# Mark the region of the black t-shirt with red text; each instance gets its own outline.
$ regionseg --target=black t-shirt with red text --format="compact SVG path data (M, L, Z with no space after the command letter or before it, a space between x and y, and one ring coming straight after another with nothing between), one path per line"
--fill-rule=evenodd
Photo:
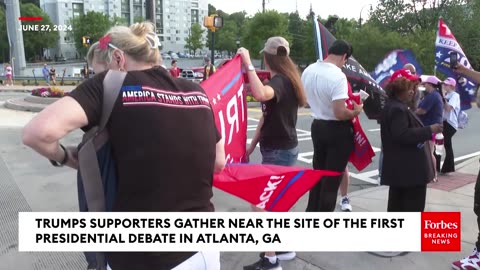
M154 68L142 71L131 71L127 74L107 126L117 167L118 188L113 210L117 212L182 212L215 211L210 200L213 196L212 187L215 157L215 147L220 138L216 128L213 113L207 96L199 85L183 79L172 78L168 72L161 68ZM194 254L190 252L148 253L137 252L133 253L107 253L107 259L111 267L116 270L130 269L171 269ZM75 99L84 110L88 118L88 126L83 129L98 125L101 116L103 97L103 81L106 71L80 84L69 96Z
M274 91L274 98L268 101L262 103L262 110L264 118L264 122L261 129L260 140L260 146L270 149L280 149L284 150L291 149L297 146L298 144L296 129L298 106L298 100L296 96L295 91L291 82L288 78L281 74L277 74L269 81L268 85L272 87Z

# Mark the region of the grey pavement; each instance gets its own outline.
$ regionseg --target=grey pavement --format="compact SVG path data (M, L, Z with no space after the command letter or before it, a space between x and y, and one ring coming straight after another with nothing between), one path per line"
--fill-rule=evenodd
M76 270L87 269L81 253L19 253L17 239L18 211L77 211L76 182L75 171L65 168L54 168L36 153L21 144L20 129L33 117L33 113L8 110L0 107L0 223L0 270L15 269L21 270L34 269L69 269ZM381 258L364 252L352 252L298 253L297 259L287 262L282 262L283 269L294 270L341 270L356 269L360 270L375 269L450 269L450 263L471 253L478 231L473 210L473 183L449 191L445 191L430 187L428 190L426 211L462 211L462 252L440 253L410 253L403 257ZM354 211L385 211L388 191L387 187L371 187L350 194ZM249 204L216 189L213 200L217 211L250 211ZM238 269L257 260L258 253L222 253L222 270ZM480 167L477 156L457 165L457 171L465 174L476 175ZM81 132L74 132L63 141L66 145L78 143L81 136ZM307 196L303 196L292 210L300 212L305 210ZM345 240L345 245L350 244Z

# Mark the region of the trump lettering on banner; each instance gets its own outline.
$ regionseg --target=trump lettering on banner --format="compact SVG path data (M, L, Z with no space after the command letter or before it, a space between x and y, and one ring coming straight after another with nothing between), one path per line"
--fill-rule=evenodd
M241 56L237 56L200 84L205 89L206 93L209 98L215 116L216 126L225 142L226 163L239 163L245 161L246 145L247 111L244 87L244 83L241 65Z

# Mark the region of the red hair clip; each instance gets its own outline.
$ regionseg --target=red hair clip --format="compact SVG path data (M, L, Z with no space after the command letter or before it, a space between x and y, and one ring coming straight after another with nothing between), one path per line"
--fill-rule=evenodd
M106 35L102 37L99 39L99 43L98 48L102 50L104 50L108 48L110 41L111 43L111 38L109 34L106 34Z

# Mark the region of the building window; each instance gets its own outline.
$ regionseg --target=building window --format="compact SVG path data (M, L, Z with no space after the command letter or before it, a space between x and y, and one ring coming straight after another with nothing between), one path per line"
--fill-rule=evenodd
M129 13L130 11L130 1L128 0L121 0L121 9L122 13Z
M134 17L142 17L142 12L141 7L135 6L134 9Z
M164 41L164 37L162 35L160 38L159 36L159 39L162 43Z
M180 34L180 30L176 30L176 34Z
M176 37L176 41L180 41L180 37Z
M84 14L84 8L83 3L72 3L73 17L78 17Z
M198 10L192 9L191 12L191 22L193 23L197 23L198 25L199 21L199 14Z
M66 2L65 4L65 8L68 8L68 4Z
M167 41L170 41L172 39L169 37L167 37Z

